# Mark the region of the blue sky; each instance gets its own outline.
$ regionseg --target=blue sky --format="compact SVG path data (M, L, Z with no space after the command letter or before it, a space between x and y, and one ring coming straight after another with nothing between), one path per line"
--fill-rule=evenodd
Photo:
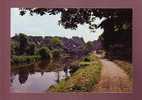
M48 15L41 16L37 15L31 16L29 14L23 15L25 16L21 16L20 17L18 8L11 8L11 36L14 36L16 32L17 33L26 33L27 35L38 36L57 36L71 38L72 36L76 36L81 37L83 38L85 42L92 41L98 39L98 35L99 37L103 32L104 30L100 28L95 31L97 32L91 32L88 27L90 26L86 24L82 25L79 25L77 29L78 30L65 29L61 26L58 25L58 21L60 18L60 14L56 15ZM98 18L93 22L98 24L100 23L104 20Z

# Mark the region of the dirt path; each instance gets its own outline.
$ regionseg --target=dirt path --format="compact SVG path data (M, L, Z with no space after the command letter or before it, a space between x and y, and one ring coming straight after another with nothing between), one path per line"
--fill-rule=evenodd
M128 75L117 65L111 61L110 61L106 59L101 59L102 65L103 65L101 74L101 78L98 84L96 85L94 90L92 91L95 92L131 92L132 87L131 83L132 83L129 79Z

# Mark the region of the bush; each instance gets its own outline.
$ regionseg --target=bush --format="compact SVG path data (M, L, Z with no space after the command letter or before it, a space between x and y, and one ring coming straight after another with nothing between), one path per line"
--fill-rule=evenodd
M57 59L60 58L60 51L56 49L54 51L53 49L52 56L52 57Z
M51 56L50 51L47 47L43 47L41 48L40 48L38 52L40 56L40 58L45 60L49 59L50 61Z
M51 41L52 44L55 45L60 45L61 41L58 37L53 37Z
M39 56L12 56L11 64L27 64L32 63L38 60L39 58Z
M100 76L102 65L98 58L94 55L92 55L94 54L90 55L91 62L88 62L91 64L87 65L85 66L87 67L80 67L77 71L73 73L71 77L68 77L70 78L66 80L62 80L57 84L48 89L49 91L56 92L77 92L75 91L85 92L90 91L97 83L100 79ZM94 62L95 60L95 64Z
M51 45L52 49L58 48L58 49L62 47L63 45L63 44L59 37L54 37L51 39L51 43L52 47Z

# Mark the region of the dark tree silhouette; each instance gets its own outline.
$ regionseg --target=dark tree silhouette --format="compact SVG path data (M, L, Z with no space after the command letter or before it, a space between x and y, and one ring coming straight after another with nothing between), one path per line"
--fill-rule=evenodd
M42 16L43 15L47 14L52 15L61 14L61 17L59 21L59 25L63 25L65 29L71 28L69 29L75 29L77 28L79 24L85 24L85 23L90 25L90 29L96 31L94 30L100 27L104 29L104 33L100 37L103 42L104 48L106 51L108 56L109 56L130 61L131 61L132 45L132 9L109 9L91 8L78 8L80 9L74 8L52 8L54 9L48 8L49 9L43 8L21 8L20 11L20 15L24 16L23 15L29 12L30 15L33 15L34 13ZM91 23L96 17L103 18L103 17L107 19L100 24L101 25L96 25Z
M20 54L22 54L26 53L26 52L28 44L28 41L27 36L21 33L20 33L18 38L19 40L19 48L20 52L19 50Z
M40 48L38 52L42 60L49 60L50 62L51 54L50 56L50 51L47 47L44 47Z
M19 73L18 71L19 76L18 79L19 77L19 82L22 84L24 84L28 78L29 74L28 69L26 68L23 68L19 69Z
M36 44L32 43L28 45L27 54L32 55L34 55L35 51L35 45Z
M61 57L61 51L57 49L56 49L52 51L52 54L54 61L59 61Z

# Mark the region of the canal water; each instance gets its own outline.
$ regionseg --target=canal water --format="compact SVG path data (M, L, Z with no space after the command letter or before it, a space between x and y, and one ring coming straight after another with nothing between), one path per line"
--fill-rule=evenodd
M64 79L68 76L70 76L69 69L68 70L66 74L65 72L61 70L62 71L51 71L35 70L35 67L31 66L32 67L26 67L17 69L13 71L12 70L11 77L11 86L10 88L12 92L25 93L43 93L47 91L50 86L57 84L60 80Z

